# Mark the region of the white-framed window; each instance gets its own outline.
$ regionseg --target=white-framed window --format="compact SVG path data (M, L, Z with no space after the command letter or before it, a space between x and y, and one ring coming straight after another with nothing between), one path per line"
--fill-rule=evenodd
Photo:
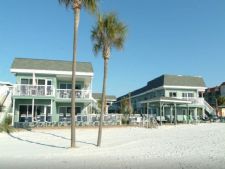
M20 84L24 84L31 85L33 81L32 82L32 78L21 78Z
M185 98L193 98L194 97L194 93L192 93L188 92L190 93L186 92L184 93L182 93L182 97Z
M30 104L22 104L20 105L19 106L19 121L21 122L25 122L25 119L26 121L28 117L28 121L31 122L33 117L36 120L39 116L43 116L48 117L46 116L51 116L51 106L49 105L35 104L34 107L34 111L33 111L34 113L32 118L32 105Z
M35 81L36 85L52 85L52 81L53 80L49 79L35 78ZM25 84L32 85L33 83L33 79L31 78L21 78L20 84L21 82L21 84Z
M67 117L71 115L71 106L61 106L58 108L59 116L63 117ZM76 106L75 109L76 115L79 114L81 114L81 107L80 106Z
M177 92L169 92L169 97L177 97Z
M68 82L62 82L59 84L59 88L62 89L72 89L72 83ZM80 90L82 89L82 84L78 83L76 83L75 88L75 89Z
M188 97L191 98L195 97L194 96L194 93L188 93Z
M70 83L60 83L59 88L62 89L72 89L72 84Z

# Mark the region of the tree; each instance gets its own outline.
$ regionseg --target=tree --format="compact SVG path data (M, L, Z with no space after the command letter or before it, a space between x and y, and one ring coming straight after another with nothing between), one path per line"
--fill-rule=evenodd
M127 32L127 28L123 23L119 21L116 15L112 13L111 13L103 15L99 15L98 18L96 25L92 28L91 38L93 42L93 50L95 55L97 55L100 51L102 52L102 56L104 60L104 75L103 80L102 97L101 111L99 127L98 135L97 146L101 146L102 129L103 115L105 108L106 86L107 75L108 67L108 61L110 57L111 51L113 47L119 50L123 48L125 39Z
M224 105L225 103L225 97L220 96L219 98L218 96L217 103L218 101L218 106Z
M80 18L80 11L83 6L85 9L93 14L97 11L97 1L99 0L58 0L60 4L65 5L67 9L68 8L71 7L74 13L74 31L73 48L73 52L72 71L72 88L71 107L71 147L75 147L75 106L75 94L76 76L76 61L77 45L78 29Z

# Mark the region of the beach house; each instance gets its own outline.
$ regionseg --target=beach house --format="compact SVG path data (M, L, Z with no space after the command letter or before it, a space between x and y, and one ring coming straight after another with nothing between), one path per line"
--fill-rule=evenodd
M38 121L49 122L70 121L71 115L71 90L72 86L71 82L72 72L72 62L68 61L54 60L37 59L19 58L15 58L12 64L11 68L11 72L15 75L16 79L16 83L13 87L13 91L12 98L13 106L12 111L14 124L21 122L34 122ZM94 74L93 71L92 64L87 62L77 62L76 73L76 114L87 114L92 112L92 105L93 101L92 94L92 82Z
M215 110L205 101L203 95L206 88L205 83L202 77L194 76L170 75L164 74L148 82L146 86L143 87L128 93L118 98L116 102L117 106L120 106L124 99L129 99L131 104L132 109L132 113L137 114L147 114L155 117L161 123L164 121L177 123L178 122L186 122L195 120L199 120L203 118L208 114L214 114Z
M110 113L110 110L109 109L112 104L116 101L116 96L112 95L107 95L106 97L106 101L105 110L106 108L105 112L106 114ZM101 100L102 96L102 93L93 93L93 95L92 93L93 97L97 102L99 110L100 111L101 104L102 98Z

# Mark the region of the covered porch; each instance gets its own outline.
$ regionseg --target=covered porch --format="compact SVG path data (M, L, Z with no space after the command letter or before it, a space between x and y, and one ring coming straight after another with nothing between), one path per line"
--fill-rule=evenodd
M158 97L158 98L146 100L140 102L142 108L142 112L143 114L147 114L147 117L153 117L158 121L161 126L163 122L171 123L176 125L179 122L185 123L196 122L198 121L198 117L197 115L198 111L198 107L192 107L192 102L188 100L174 98L168 97Z

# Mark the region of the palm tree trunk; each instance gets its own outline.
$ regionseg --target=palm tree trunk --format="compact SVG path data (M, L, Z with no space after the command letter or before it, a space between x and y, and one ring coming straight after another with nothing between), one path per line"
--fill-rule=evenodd
M78 29L80 17L80 9L78 8L74 8L74 31L73 48L73 55L72 72L72 90L71 107L71 148L74 148L76 145L75 140L76 142L75 119L75 99L76 95L75 91L76 81L76 59L77 45L77 41Z
M103 107L105 107L106 87L107 74L108 68L108 58L106 59L104 59L104 75L103 82L102 97L102 101L101 110L100 119L99 128L98 135L97 146L101 146L102 131L103 115L105 108Z

